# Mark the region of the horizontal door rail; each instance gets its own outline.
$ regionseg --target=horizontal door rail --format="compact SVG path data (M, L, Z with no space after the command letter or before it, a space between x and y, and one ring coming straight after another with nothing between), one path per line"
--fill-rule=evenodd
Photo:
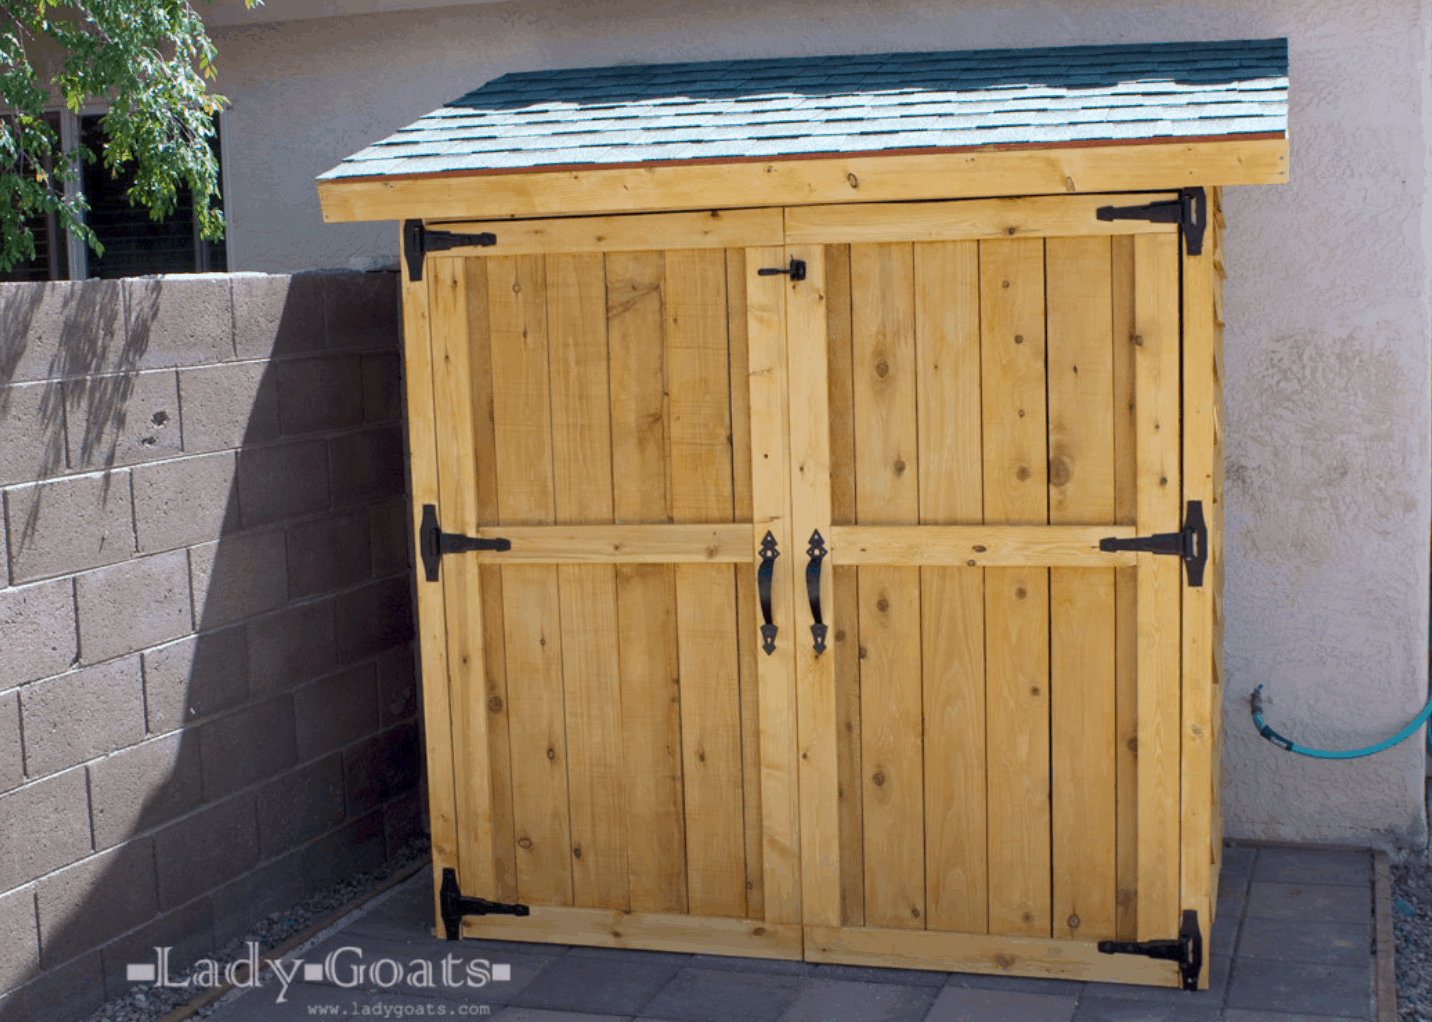
M778 209L740 209L719 211L663 213L597 217L440 223L432 228L467 234L492 233L496 239L492 248L473 248L463 254L478 256L635 251L776 246L783 244L782 212Z
M1115 567L1136 565L1136 553L1100 551L1100 541L1107 538L1131 538L1138 535L1133 525L1059 526L942 526L920 525L916 526L832 526L829 555L835 565L903 565L991 567L1041 566L1058 567Z
M1101 221L1097 216L1099 207L1140 205L1152 202L1178 202L1177 193L1140 193L1013 198L909 203L894 205L844 205L797 207L786 210L786 244L833 244L875 242L911 242L1031 237L1104 236L1143 233L1175 233L1179 224L1131 220Z
M753 560L752 524L654 524L529 526L501 525L476 530L478 538L502 538L510 541L511 549L506 551L478 551L475 555L480 564L493 564L748 563Z

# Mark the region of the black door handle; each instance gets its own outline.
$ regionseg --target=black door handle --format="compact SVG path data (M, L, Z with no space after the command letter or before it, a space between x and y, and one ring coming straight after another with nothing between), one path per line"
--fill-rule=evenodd
M809 557L806 573L807 592L813 620L811 627L814 652L818 655L826 649L827 625L823 623L820 596L820 579L822 562L828 552L821 534L816 529L811 536L807 553Z
M773 563L779 555L775 536L769 530L763 539L760 550L762 562L757 573L759 598L764 621L760 629L763 640L762 648L768 655L774 652L777 627L773 622L772 597Z

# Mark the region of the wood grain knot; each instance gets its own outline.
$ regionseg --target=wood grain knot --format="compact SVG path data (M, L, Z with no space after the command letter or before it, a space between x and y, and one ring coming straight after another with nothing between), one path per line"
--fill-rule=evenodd
M877 377L884 380L889 374L889 363L885 360L881 360L876 363L874 371Z
M546 751L546 755L550 762L551 761L555 760L556 756L555 749L550 747Z
M503 701L499 696L493 695L488 699L488 708L491 713L500 713L504 707Z
M1021 481L1025 481L1029 479L1032 473L1028 466L1022 465L1017 468L1015 474L1017 479Z
M987 547L984 545L974 545L972 548L973 551L977 553L983 553L987 551Z
M998 967L1005 970L1010 969L1015 963L1014 957L1010 955L1001 953L994 956L993 963Z
M1077 929L1081 922L1077 914L1072 914L1068 917L1067 924L1070 929Z
M883 613L887 612L889 608L889 604L887 598L882 597L876 601L876 608L879 612Z
M1056 456L1050 459L1049 468L1049 485L1057 487L1065 486L1070 482L1073 473L1071 464L1065 457Z
M524 836L517 841L518 846L525 850L530 850L533 846L532 840L528 837Z
M878 771L873 774L871 779L873 784L877 787L883 787L886 779L883 773Z

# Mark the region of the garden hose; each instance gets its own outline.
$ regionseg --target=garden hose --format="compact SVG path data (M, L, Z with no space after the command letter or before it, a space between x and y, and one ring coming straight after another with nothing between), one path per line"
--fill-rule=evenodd
M1312 749L1300 746L1276 732L1262 719L1261 684L1253 692L1250 699L1253 721L1262 736L1285 750L1314 758L1329 759L1352 759L1371 755L1397 745L1411 736L1432 717L1432 698L1415 719L1395 735L1379 743L1359 749L1345 751Z

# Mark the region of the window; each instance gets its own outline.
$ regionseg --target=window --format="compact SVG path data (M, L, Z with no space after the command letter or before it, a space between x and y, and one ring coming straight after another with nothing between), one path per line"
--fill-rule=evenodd
M36 259L0 275L0 281L30 281L97 277L110 278L157 273L221 272L227 269L226 244L205 241L200 237L189 188L180 185L175 211L163 221L153 221L145 208L130 205L125 194L133 178L128 172L114 178L99 161L81 166L79 185L91 206L85 218L105 248L101 256L59 229L54 216L34 218L30 225L35 237ZM96 154L102 149L101 115L97 113L76 116L64 111L52 115L52 122L68 145L71 138L79 138ZM212 143L217 159L222 154L218 123Z

